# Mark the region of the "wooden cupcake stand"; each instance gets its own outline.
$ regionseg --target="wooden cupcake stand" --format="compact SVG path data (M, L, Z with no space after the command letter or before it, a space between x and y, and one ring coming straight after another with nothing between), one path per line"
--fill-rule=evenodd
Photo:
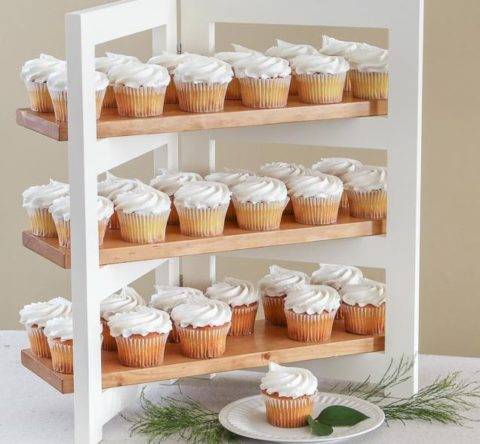
M55 122L53 115L36 113L23 108L17 111L17 123L52 139L68 142L72 210L72 251L59 247L56 239L39 239L26 230L23 234L24 246L71 272L71 287L74 312L75 376L54 373L49 360L35 357L29 350L22 351L22 364L62 393L75 393L75 442L80 444L100 442L103 425L135 399L141 383L266 365L270 358L280 363L315 360L304 364L321 376L353 380L380 376L392 358L416 356L418 343L418 315L421 105L423 1L347 0L298 0L293 7L291 0L181 0L177 17L177 0L131 0L66 14L66 41L69 76L69 125ZM227 223L223 236L213 238L189 238L180 234L177 227L168 227L166 243L150 245L129 244L121 240L118 232L108 232L103 246L98 249L95 209L97 175L153 150L155 166L202 172L215 170L215 142L231 141L289 143L319 146L380 149L388 151L389 185L388 222L361 220L343 216L334 225L314 227L297 224L286 216L278 232L247 232ZM244 108L239 101L227 101L224 112L212 114L187 114L173 105L167 105L163 116L151 118L124 118L107 109L96 123L93 84L95 45L151 29L154 54L164 49L173 52L177 49L177 24L181 24L181 44L187 52L213 53L215 41L215 22L295 25L388 28L391 53L388 116L386 101L367 101L346 97L341 104L307 105L292 99L285 109L257 110ZM178 284L182 275L184 285L206 287L215 276L215 260L221 253L239 257L351 264L385 269L388 291L386 338L346 334L340 322L335 326L331 341L320 344L304 344L287 339L284 329L258 321L253 337L229 337L225 356L208 360L194 360L182 357L177 344L168 344L163 366L139 370L119 365L115 354L101 351L98 330L100 300L154 269L157 283ZM404 394L417 390L417 366L412 369L412 380L397 389Z

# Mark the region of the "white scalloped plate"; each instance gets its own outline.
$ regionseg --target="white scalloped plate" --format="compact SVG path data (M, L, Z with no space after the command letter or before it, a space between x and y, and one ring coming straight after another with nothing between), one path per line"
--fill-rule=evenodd
M336 427L331 435L322 437L312 435L308 427L294 428L281 428L270 425L266 420L265 407L262 395L257 395L234 401L222 409L219 414L219 420L225 428L238 435L259 440L274 442L296 442L301 443L324 442L338 442L368 433L379 427L384 421L385 417L383 411L374 404L355 397L330 393L319 393L314 409L314 417L318 415L323 409L331 405L341 405L356 409L369 417L365 420L352 427Z

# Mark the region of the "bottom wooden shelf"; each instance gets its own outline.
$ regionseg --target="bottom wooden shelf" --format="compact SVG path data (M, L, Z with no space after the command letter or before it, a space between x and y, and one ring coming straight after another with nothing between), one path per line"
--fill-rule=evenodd
M307 344L290 340L286 334L286 328L273 326L260 319L256 324L255 334L247 337L228 337L226 353L222 357L206 360L196 360L187 358L182 355L178 344L168 344L163 365L153 368L141 369L125 367L118 363L116 352L102 352L102 384L104 388L138 384L183 377L242 369L266 365L270 359L280 363L286 363L314 359L373 352L384 350L384 336L360 336L344 332L343 321L336 321L330 342L318 344ZM38 358L28 349L21 352L22 364L62 393L73 393L73 376L53 372L50 359Z

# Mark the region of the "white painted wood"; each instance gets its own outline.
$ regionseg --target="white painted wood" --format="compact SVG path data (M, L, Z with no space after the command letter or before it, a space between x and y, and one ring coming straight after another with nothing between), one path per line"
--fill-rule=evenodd
M104 424L128 407L135 403L141 391L142 387L143 386L138 385L134 386L125 386L107 389L103 391L101 395L102 409L102 424Z

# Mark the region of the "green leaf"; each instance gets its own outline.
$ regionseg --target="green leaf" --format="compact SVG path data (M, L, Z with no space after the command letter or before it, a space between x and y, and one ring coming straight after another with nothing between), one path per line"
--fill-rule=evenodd
M318 436L327 436L333 433L333 429L330 425L322 423L312 418L314 417L308 416L307 420L311 430L312 434Z
M354 409L347 407L339 405L334 405L326 408L322 411L316 419L316 421L333 427L342 426L353 426L369 417L360 412Z

